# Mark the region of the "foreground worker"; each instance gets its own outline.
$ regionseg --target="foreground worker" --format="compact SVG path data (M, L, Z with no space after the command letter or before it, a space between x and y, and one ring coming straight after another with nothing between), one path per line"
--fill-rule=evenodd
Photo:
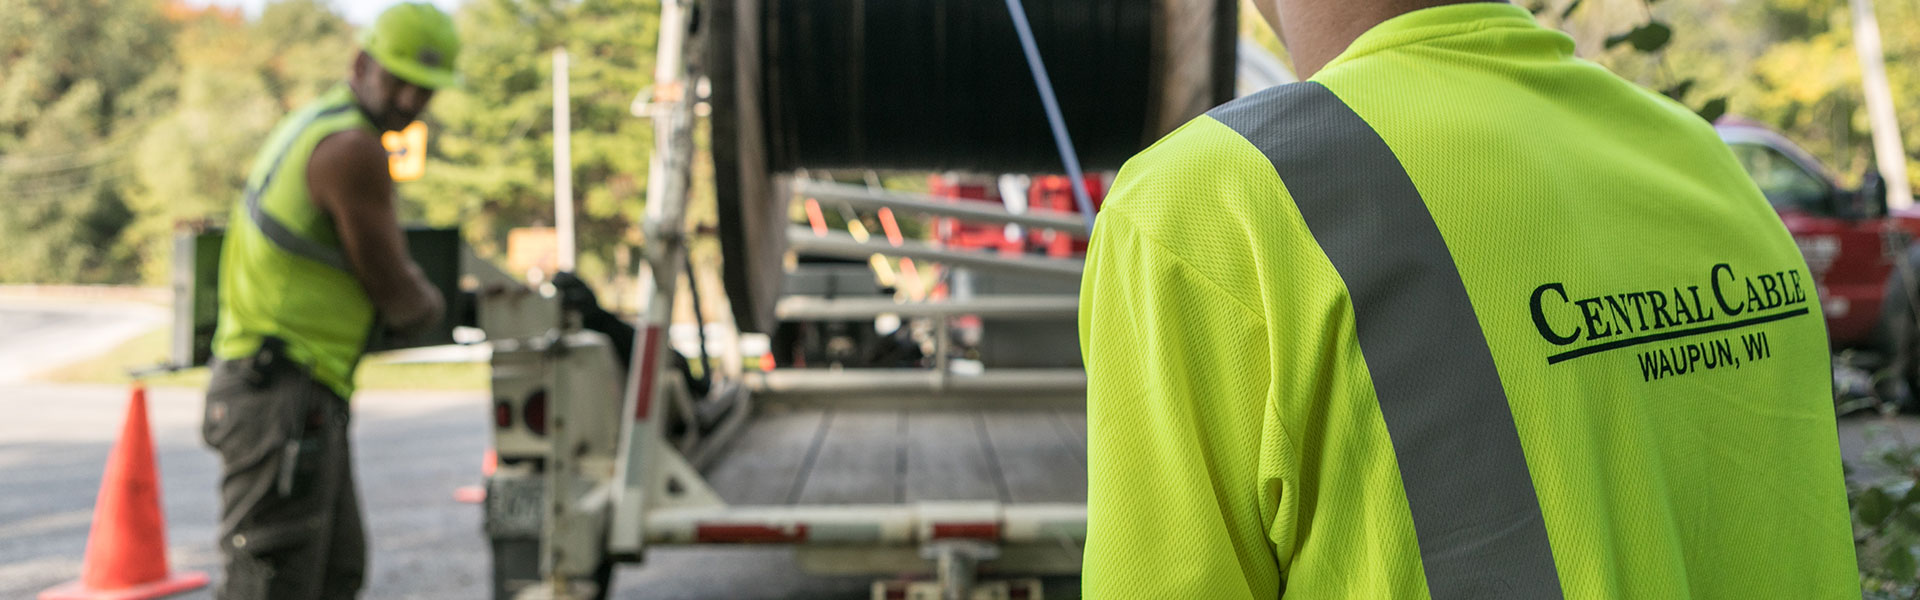
M1307 82L1266 90L1200 116L1126 164L1098 221L1084 274L1081 333L1089 380L1089 522L1083 583L1089 598L1513 598L1858 598L1860 594L1831 401L1826 337L1812 278L1784 227L1710 126L1685 108L1572 56L1574 42L1511 4L1406 0L1260 0Z
M409 3L388 8L363 34L349 80L287 117L273 131L254 164L244 197L232 212L222 254L219 283L220 310L203 434L222 459L220 542L226 574L216 595L223 600L353 598L359 593L365 568L364 532L351 469L346 399L353 393L355 367L376 328L407 334L440 323L445 301L410 258L396 218L394 188L380 134L406 127L422 113L433 92L454 82L452 64L460 46L450 18L428 3Z

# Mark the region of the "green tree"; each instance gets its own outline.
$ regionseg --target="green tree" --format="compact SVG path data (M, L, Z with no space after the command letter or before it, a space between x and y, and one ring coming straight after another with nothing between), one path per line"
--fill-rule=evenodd
M350 27L326 6L313 0L289 0L269 5L256 23L243 23L212 12L185 22L173 45L180 62L156 72L147 90L157 103L168 104L134 143L129 203L138 220L121 241L140 255L144 281L164 281L170 267L171 239L175 223L185 221L222 220L242 192L252 160L272 128L287 113L344 80L354 53Z
M1582 54L1653 89L1668 89L1687 82L1693 98L1726 97L1730 113L1779 129L1836 170L1844 182L1853 183L1873 162L1848 0L1788 0L1672 2L1647 2L1643 0L1590 0L1561 25L1579 39ZM1920 31L1920 4L1895 0L1876 2L1888 71L1899 118L1904 127L1910 174L1920 169L1920 78L1920 39L1909 32ZM1667 24L1675 32L1667 46L1652 56L1634 51L1626 44L1606 47L1608 38L1647 20Z
M464 45L459 63L464 85L437 96L427 118L433 127L427 172L420 182L401 187L411 214L433 224L463 224L470 242L484 255L502 253L509 228L552 224L552 130L551 49L562 44L569 48L573 170L580 271L592 280L613 277L614 256L638 240L631 234L640 218L651 137L649 121L630 115L630 105L637 93L650 84L658 19L657 0L585 0L578 2L531 0L472 0L457 15Z
M136 117L144 110L129 95L156 63L169 60L167 41L172 29L156 3L103 0L0 0L0 238L0 282L45 281L109 282L127 279L137 266L137 258L115 243L134 218L118 183L128 175L127 143L138 129Z

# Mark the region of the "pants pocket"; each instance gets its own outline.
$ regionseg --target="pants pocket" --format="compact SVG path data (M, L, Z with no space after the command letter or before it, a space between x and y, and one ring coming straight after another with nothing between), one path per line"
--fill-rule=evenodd
M283 447L292 430L289 403L277 386L257 387L248 382L241 371L245 367L232 363L223 363L217 367L209 386L204 408L202 431L203 441L221 455L229 470L238 470L262 460Z

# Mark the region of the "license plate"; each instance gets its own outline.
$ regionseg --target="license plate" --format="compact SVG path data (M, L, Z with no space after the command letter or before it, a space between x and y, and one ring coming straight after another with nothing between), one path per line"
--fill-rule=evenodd
M486 516L485 528L490 537L539 537L542 532L542 523L544 519L545 479L537 477L493 477L487 481Z

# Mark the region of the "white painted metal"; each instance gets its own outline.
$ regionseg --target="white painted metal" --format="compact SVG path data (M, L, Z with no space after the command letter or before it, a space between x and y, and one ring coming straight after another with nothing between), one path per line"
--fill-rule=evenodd
M563 337L549 353L552 357L548 380L547 441L551 449L546 454L545 470L548 510L542 542L543 572L560 582L590 579L604 557L614 464L612 460L619 443L620 424L604 418L620 401L620 378L616 371L617 363L605 334L577 330Z
M1074 214L1048 210L1030 209L1016 213L989 204L908 192L876 190L865 187L835 183L803 180L796 183L796 193L802 196L815 198L823 202L839 202L857 209L872 210L887 208L898 211L911 212L941 217L950 217L983 222L1016 224L1037 229L1048 229L1079 236L1088 235L1085 221Z
M1006 393L1049 394L1084 393L1086 384L1085 372L1080 369L991 369L979 375L950 375L944 378L932 370L918 369L853 369L845 370L809 369L777 369L772 371L745 374L746 384L757 393L765 395L839 394L850 395L873 394Z
M1892 95L1886 76L1880 29L1875 15L1873 0L1851 0L1851 5L1856 49L1862 64L1862 80L1878 169L1887 187L1889 207L1896 210L1912 206L1913 200L1907 169L1907 159L1896 118Z
M869 319L882 314L892 314L903 318L969 315L998 319L1040 319L1073 318L1077 313L1079 300L1076 296L1052 294L976 296L967 300L928 302L898 302L891 298L873 297L824 298L801 296L784 297L776 304L776 315L783 320L840 320Z
M1022 273L1078 279L1083 271L1083 261L1076 259L1058 259L1027 255L1004 255L991 252L947 249L910 239L897 247L878 240L863 243L846 234L836 233L817 235L807 227L791 227L788 232L789 248L798 254L865 260L875 254L925 260L957 266L1005 272Z
M808 545L904 546L916 547L945 538L935 537L935 524L989 524L999 532L991 540L1007 544L1066 544L1076 546L1085 542L1086 507L1081 504L1053 503L1005 504L994 502L842 505L659 507L647 513L648 542L666 544L701 544L700 527L724 526L757 527L794 533L796 539L789 543Z
M562 271L573 271L576 253L572 183L572 167L570 155L570 120L569 57L563 45L555 48L552 55L553 121L554 132L553 165L556 232L558 249L557 266Z
M691 7L685 0L662 1L652 109L656 144L650 159L648 195L643 231L647 243L638 296L644 304L641 330L635 343L621 420L624 425L614 493L615 505L608 550L619 555L638 555L643 542L647 501L646 485L661 452L653 451L662 435L662 419L652 418L665 408L653 406L661 388L675 379L654 376L667 369L665 330L670 325L678 275L686 253L683 216L688 199L690 165L694 151L692 138L694 90L689 83L687 54L697 48L700 42L689 35Z

